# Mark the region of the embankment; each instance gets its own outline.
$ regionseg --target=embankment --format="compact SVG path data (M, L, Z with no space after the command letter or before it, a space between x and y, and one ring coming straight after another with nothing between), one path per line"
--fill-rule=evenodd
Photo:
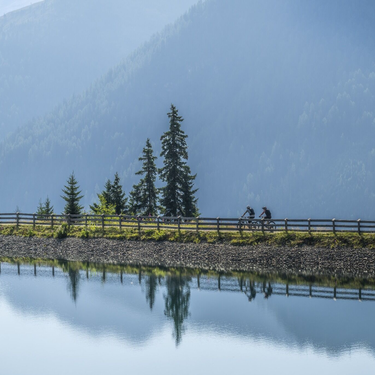
M298 275L314 275L338 277L350 277L375 278L375 250L366 248L355 249L347 247L333 248L327 248L308 246L274 246L265 244L238 246L215 243L182 243L162 241L135 241L98 238L83 239L70 237L62 239L12 236L0 236L0 257L43 259L47 260L52 259L109 264L123 264L149 266L197 268L203 270L213 270L221 272L242 271L253 271L265 273L280 273Z

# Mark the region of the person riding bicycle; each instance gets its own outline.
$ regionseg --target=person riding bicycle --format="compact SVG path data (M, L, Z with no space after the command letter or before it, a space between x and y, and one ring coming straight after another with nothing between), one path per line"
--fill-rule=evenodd
M255 218L255 213L254 209L249 206L247 206L247 208L243 215L242 214L241 218L244 218L247 213L248 215L248 217L246 217L250 220L249 221Z
M260 217L262 217L264 214L264 219L268 221L269 222L272 218L272 217L271 213L269 209L266 208L268 207L262 207L263 211L259 216Z

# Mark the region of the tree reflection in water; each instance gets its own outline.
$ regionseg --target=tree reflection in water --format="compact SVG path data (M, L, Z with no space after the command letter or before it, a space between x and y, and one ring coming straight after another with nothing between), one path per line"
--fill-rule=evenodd
M191 281L191 277L184 277L180 276L166 276L166 288L167 294L164 295L165 303L165 307L164 314L169 318L173 319L174 323L174 328L173 337L175 338L176 346L180 344L185 328L183 324L185 319L189 316L190 292L190 287L189 282Z
M80 276L79 270L69 267L68 270L69 280L68 285L68 289L73 300L76 303L78 295L79 286Z
M158 285L158 279L156 275L152 274L147 277L146 278L145 282L146 292L146 300L149 304L150 310L152 310L155 302L155 297Z

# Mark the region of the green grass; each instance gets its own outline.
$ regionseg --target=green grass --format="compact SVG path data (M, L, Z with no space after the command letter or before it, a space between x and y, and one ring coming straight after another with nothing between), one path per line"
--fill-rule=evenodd
M104 230L100 227L89 225L88 227L68 226L64 224L61 226L52 228L45 226L36 226L35 229L30 225L23 225L18 228L13 225L4 225L0 226L0 235L7 236L37 237L44 238L62 238L71 237L87 239L92 238L105 238L117 240L152 241L165 241L185 243L223 243L235 246L242 246L249 245L253 246L262 245L296 247L304 246L305 245L315 247L334 248L343 247L375 249L375 234L341 233L325 233L315 232L311 233L291 232L264 233L260 232L224 232L208 231L204 232L168 230L142 229L139 233L137 229L125 229L121 230L115 227L108 227Z

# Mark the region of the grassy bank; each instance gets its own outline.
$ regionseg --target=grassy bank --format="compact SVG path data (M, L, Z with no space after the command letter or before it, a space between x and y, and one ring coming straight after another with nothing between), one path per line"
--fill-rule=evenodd
M157 231L156 229L143 230L139 232L136 230L123 230L113 227L103 230L99 227L91 226L85 228L74 226L70 227L64 224L62 226L53 228L42 226L20 226L4 225L0 226L0 235L9 236L35 237L48 238L64 238L68 237L85 238L105 238L117 240L152 241L165 241L187 243L225 243L235 246L256 245L285 246L291 247L306 246L333 248L343 247L358 248L366 248L375 249L375 234L341 233L325 233L315 232L311 233L291 232L286 233L284 232L268 233L256 232L242 233L234 232L224 232L218 233L213 231L207 232L194 232L166 230Z

